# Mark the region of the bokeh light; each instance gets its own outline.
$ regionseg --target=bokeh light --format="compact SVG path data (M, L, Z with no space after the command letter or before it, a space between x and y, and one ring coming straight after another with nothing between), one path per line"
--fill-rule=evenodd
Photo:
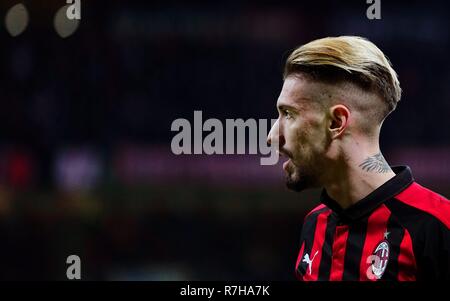
M25 6L21 3L19 3L10 8L7 13L5 19L5 24L6 28L10 35L14 37L19 35L24 32L29 22L29 17L28 12Z
M55 15L54 20L54 26L57 33L60 37L65 38L66 38L72 35L77 29L79 25L79 20L75 19L68 19L66 15L67 10L69 6L70 5L67 5L60 8Z

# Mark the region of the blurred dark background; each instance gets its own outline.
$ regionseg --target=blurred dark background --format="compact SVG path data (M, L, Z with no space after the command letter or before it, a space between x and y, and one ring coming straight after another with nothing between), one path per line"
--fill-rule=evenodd
M64 0L34 1L1 0L0 9L0 279L66 279L66 257L72 254L80 255L84 280L294 280L294 268L303 216L317 204L318 190L298 194L285 190L281 166L261 166L256 155L207 156L203 155L173 155L170 149L172 121L177 118L193 119L193 110L202 110L204 119L277 118L275 104L281 87L283 62L290 50L315 38L342 35L361 35L375 42L391 60L399 76L404 93L398 108L385 122L381 138L382 148L390 164L408 164L420 183L448 197L450 193L450 83L449 4L443 1L381 1L382 20L367 20L367 1L229 1L209 2L167 1L103 1L81 0L81 19L78 23L66 20L59 10L66 5ZM11 10L18 2L26 6L27 14Z

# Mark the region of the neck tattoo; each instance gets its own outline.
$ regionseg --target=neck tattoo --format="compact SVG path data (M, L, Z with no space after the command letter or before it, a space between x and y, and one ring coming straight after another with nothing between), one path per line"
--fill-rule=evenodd
M389 172L390 171L390 167L380 152L377 154L369 157L364 160L359 166L360 167L364 170L368 172L385 173Z

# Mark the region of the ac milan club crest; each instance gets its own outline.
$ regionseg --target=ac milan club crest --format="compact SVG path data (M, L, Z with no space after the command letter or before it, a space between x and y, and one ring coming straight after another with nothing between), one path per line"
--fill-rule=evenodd
M387 240L385 239L378 244L373 253L372 258L373 259L371 267L372 273L374 279L373 280L377 279L381 279L386 269L389 260L390 250L389 244Z

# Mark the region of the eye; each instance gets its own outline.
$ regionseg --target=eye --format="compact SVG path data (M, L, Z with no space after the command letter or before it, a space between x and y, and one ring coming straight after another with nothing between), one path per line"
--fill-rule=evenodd
M290 111L286 110L284 110L282 111L286 119L291 119L292 117L292 113L291 115Z

